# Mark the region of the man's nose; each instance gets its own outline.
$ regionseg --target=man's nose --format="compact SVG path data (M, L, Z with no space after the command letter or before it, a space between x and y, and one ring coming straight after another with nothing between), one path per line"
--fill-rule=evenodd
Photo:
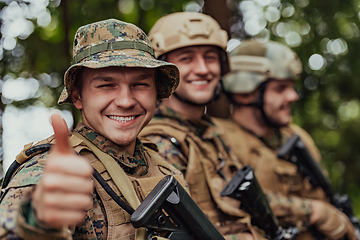
M196 73L201 75L205 75L209 73L209 68L206 62L206 61L203 56L198 56L196 59L195 63L194 64L194 72L196 72Z
M130 108L134 106L136 102L136 100L130 88L131 87L123 87L116 93L115 97L114 102L117 106L124 108Z
M298 100L298 94L295 90L294 88L290 88L287 93L287 100L290 102L294 102Z

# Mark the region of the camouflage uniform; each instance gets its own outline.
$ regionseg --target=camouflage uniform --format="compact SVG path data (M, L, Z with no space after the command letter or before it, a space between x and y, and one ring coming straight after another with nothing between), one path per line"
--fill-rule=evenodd
M324 192L320 189L314 189L304 177L298 173L295 165L284 160L277 158L277 151L294 133L299 134L315 160L320 161L320 154L314 143L308 134L296 125L292 125L289 127L284 127L271 138L260 138L253 133L243 128L232 120L215 119L215 123L224 130L224 135L229 141L231 147L244 165L249 165L253 168L258 181L264 190L270 195L270 205L273 205L273 211L283 226L290 225L296 225L300 227L307 227L311 210L311 205L305 200L299 202L297 197L305 197L325 200ZM281 195L288 196L297 196L292 199L286 198L281 198L273 199ZM277 201L278 205L274 205Z
M63 232L44 228L35 220L32 206L28 200L35 187L39 182L42 175L47 154L47 152L32 158L18 169L7 188L5 189L6 194L1 203L0 208L0 218L1 222L0 235L0 239L6 239L9 235L14 234L31 237L26 239L39 239L44 233L47 239L51 238L60 239L67 239L69 235L68 231ZM74 131L79 133L88 139L102 151L112 156L131 178L139 198L142 201L159 179L154 176L162 177L168 174L180 175L179 171L164 162L163 166L159 165L154 168L154 150L148 147L154 148L154 144L143 144L138 138L136 145L134 154L131 158L123 152L119 151L119 146L80 123ZM118 212L109 219L109 214L104 207L103 199L101 197L95 183L95 190L92 195L93 199L93 204L92 208L86 211L85 220L81 225L71 231L72 239L108 239L108 229L112 228L113 233L117 238L126 239L134 239L134 229L130 223L130 215L114 203L110 204L112 212ZM124 197L115 186L107 171L86 146L82 143L77 142L74 147L77 152L86 157L89 161L101 174L114 191L122 198ZM147 189L140 187L142 182L137 180L145 178L155 177L152 186ZM51 137L38 144L53 142L53 137Z
M312 239L310 232L306 231L309 227L309 219L313 206L310 199L316 199L326 201L326 196L322 189L313 187L305 177L298 172L295 164L288 162L277 157L277 152L282 145L294 134L298 134L315 160L320 163L320 154L311 137L302 129L295 125L284 127L271 138L260 138L253 133L243 128L232 120L215 119L215 123L224 130L224 136L230 142L230 146L234 151L244 165L250 165L253 169L260 185L266 193L268 197L270 206L274 213L277 217L281 226L285 227L297 225L303 232L296 239ZM320 229L334 238L330 239L341 239L348 230L351 237L352 235L352 227L345 214L344 214L329 204L323 203L327 205L328 216L331 221L330 225L319 223L315 225ZM331 233L340 225L346 222L349 224L338 233Z
M92 177L95 189L92 194L93 200L93 206L85 212L85 220L81 225L67 229L58 230L52 229L43 223L37 221L31 197L36 185L41 179L48 154L47 152L33 157L18 169L7 187L2 190L6 193L0 205L0 239L9 239L19 236L26 239L135 239L135 230L130 223L130 215L123 210L106 192L99 182ZM72 102L70 95L79 70L84 67L94 69L112 66L133 67L139 67L156 69L156 82L157 99L170 96L177 86L179 79L179 71L175 65L162 61L156 60L149 39L143 31L134 25L113 19L93 23L79 28L75 36L73 51L73 63L66 72L64 78L65 86L57 103ZM133 156L129 156L122 147L84 125L79 123L69 140L74 150L88 160L91 165L97 170L119 197L125 198L112 178L110 173L102 163L101 159L94 150L104 153L108 156L123 169L133 186L137 197L136 202L141 202L157 183L160 179L169 174L181 176L179 171L167 163L158 155L156 146L152 143L143 142L136 138L136 146ZM53 136L39 143L53 143Z
M239 209L240 203L236 200L225 197L225 198L220 197L220 192L232 177L236 170L242 167L232 151L224 141L222 137L222 131L212 123L212 118L205 114L201 119L187 117L170 109L164 105L160 104L152 120L143 130L140 135L148 138L157 144L161 156L174 166L183 172L190 191L191 196L211 221L227 239L241 239L241 232L247 231L251 231L255 239L263 239L250 224L250 216L246 213Z

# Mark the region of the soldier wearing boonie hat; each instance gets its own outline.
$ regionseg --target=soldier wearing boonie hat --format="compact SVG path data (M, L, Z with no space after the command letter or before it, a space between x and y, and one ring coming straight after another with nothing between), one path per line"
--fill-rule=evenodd
M140 67L158 69L157 86L158 99L169 97L175 90L178 84L179 73L175 65L162 61L157 60L153 49L147 36L143 31L132 24L119 21L114 19L109 20L87 25L79 28L75 36L73 51L73 59L72 64L66 72L64 78L64 82L65 86L58 100L59 104L66 102L71 102L70 95L72 87L76 79L77 72L83 67L91 68L95 69L113 66L130 67Z
M169 174L175 175L182 181L181 173L160 158L153 143L137 138L139 132L150 120L153 115L157 100L169 97L176 88L179 81L179 71L175 65L156 59L148 37L141 29L132 24L113 19L109 19L80 27L75 35L72 64L65 74L64 79L65 87L57 103L73 103L81 112L82 120L70 134L64 121L59 115L51 115L51 121L56 134L34 145L27 145L16 159L18 168L2 190L0 209L0 239L18 237L26 239L147 239L145 229L134 229L130 223L130 215L114 201L92 175L94 171L100 174L111 188L134 209L138 207L143 197L147 195L160 179Z
M221 76L229 71L228 59L226 51L228 37L226 31L221 28L218 22L211 17L202 13L180 12L170 14L159 19L149 32L149 37L155 50L157 58L176 64L180 71L180 83L174 94L168 99L161 100L153 119L140 134L147 137L157 144L160 154L170 163L182 171L189 186L190 193L195 201L221 233L228 239L258 239L262 238L251 225L249 215L239 208L239 202L220 197L220 192L232 177L237 168L241 168L242 166L229 148L219 128L215 126L211 117L205 113L205 106L216 97L219 91Z
M231 120L216 120L216 124L223 129L231 147L244 165L249 165L253 168L259 183L270 199L270 206L282 226L298 226L302 231L295 239L315 239L309 228L316 228L324 235L324 239L355 239L353 227L346 215L327 202L324 192L318 187L311 186L307 178L297 171L296 165L278 158L277 153L280 147L294 134L298 134L315 160L320 162L321 158L319 151L308 133L298 126L291 124L291 104L298 100L298 96L293 87L295 81L302 72L302 65L296 53L286 46L276 42L270 41L263 43L253 40L244 40L230 54L230 62L231 70L223 79L223 87L233 107Z

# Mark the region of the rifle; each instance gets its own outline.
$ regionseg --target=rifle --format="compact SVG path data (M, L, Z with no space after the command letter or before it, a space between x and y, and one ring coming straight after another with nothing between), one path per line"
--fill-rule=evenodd
M299 232L298 228L282 229L278 224L278 222L274 215L262 190L253 172L253 169L249 166L245 166L237 171L236 174L222 191L220 196L227 196L235 199L241 201L241 208L247 212L251 215L252 224L266 231L266 235L269 239L276 240L294 240Z
M278 158L284 159L296 165L299 172L306 176L310 183L315 187L321 187L329 199L331 204L347 215L353 225L355 229L356 238L360 240L360 227L358 219L354 215L350 197L346 195L335 194L327 178L323 174L318 164L312 157L307 149L305 145L297 134L294 134L281 148L278 152Z
M131 216L131 223L135 228L146 227L148 231L148 240L159 235L155 230L167 231L165 237L171 240L194 240L198 239L207 240L225 240L224 238L217 230L206 216L189 195L173 176L168 175L163 178L155 187Z

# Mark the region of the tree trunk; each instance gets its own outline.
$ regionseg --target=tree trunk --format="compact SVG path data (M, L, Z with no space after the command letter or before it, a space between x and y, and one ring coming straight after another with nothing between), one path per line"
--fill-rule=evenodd
M229 0L205 0L204 11L204 13L209 15L213 17L216 21L217 20L220 25L222 29L227 30L229 36L230 32L230 28L231 26L230 19L233 15L233 12L229 9L228 4Z
M230 37L230 30L231 24L230 20L234 13L230 9L228 6L228 0L205 0L204 13L209 15L213 17L214 19L218 21L222 29L226 30ZM207 113L210 115L215 117L226 118L230 116L229 103L226 97L222 92L219 99L210 103L207 107Z

